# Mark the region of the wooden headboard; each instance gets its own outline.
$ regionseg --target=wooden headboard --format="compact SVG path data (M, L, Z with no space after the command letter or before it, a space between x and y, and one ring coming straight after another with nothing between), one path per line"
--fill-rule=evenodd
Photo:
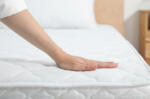
M107 24L112 25L117 29L118 29L119 32L124 35L124 0L95 0L95 10L97 23L102 24Z

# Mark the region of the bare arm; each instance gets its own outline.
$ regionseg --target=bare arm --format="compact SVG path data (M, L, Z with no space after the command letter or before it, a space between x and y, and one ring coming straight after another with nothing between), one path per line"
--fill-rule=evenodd
M70 55L66 53L52 41L52 40L45 32L32 16L27 10L25 10L17 14L1 19L1 21L25 39L34 45L42 50L55 60L55 61L58 65L60 67L64 69L71 70L94 70L97 68L112 68L117 66L117 64L112 62L99 62L91 60L86 59L84 58L73 56Z
M55 60L57 61L59 57L61 57L64 53L51 39L45 32L32 16L27 10L24 11L10 17L5 17L7 18L2 19L2 22L7 25L7 26L13 30L25 39L31 43L45 52L49 55Z

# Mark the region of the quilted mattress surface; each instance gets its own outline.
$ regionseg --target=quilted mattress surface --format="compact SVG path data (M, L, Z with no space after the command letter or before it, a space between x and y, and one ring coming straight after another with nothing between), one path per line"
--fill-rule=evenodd
M139 54L127 40L123 38L117 30L110 26L104 25L100 25L93 29L77 29L79 30L69 29L70 30L65 29L59 30L45 29L54 41L67 52L71 54L97 60L106 61L114 61L119 63L119 67L114 69L97 69L96 71L80 72L62 70L55 65L54 61L41 51L30 44L11 31L7 29L1 29L0 32L0 99L150 99L150 71L149 67L142 58Z

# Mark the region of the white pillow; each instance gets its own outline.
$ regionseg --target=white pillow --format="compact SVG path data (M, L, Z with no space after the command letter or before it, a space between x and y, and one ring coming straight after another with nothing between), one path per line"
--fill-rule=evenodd
M96 26L96 22L94 12L94 0L26 0L27 5L29 10L38 21L42 27L49 28L89 28L94 27Z
M1 21L0 24L0 29L5 27L3 23Z

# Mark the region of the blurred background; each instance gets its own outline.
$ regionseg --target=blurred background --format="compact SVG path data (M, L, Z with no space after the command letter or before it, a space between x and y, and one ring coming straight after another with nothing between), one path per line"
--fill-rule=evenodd
M126 38L133 44L136 49L139 49L139 42L140 26L140 18L139 11L142 10L146 9L150 10L150 0L124 0L125 2L125 18L124 16L125 20L125 28Z

